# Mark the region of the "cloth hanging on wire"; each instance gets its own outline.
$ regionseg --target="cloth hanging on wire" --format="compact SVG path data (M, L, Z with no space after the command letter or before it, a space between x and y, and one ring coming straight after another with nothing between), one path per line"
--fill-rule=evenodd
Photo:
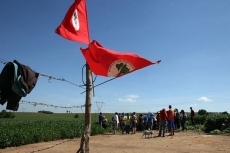
M0 104L3 105L7 102L7 104L6 109L10 110L17 111L19 107L19 101L20 101L22 97L24 97L32 91L36 84L38 79L39 73L36 72L31 69L27 66L20 63L16 60L12 61L14 62L8 62L3 69L0 75Z

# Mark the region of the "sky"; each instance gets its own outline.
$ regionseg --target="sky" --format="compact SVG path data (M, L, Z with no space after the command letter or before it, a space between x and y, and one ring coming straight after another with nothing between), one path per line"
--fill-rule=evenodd
M177 0L166 0L162 1L152 0L141 1L137 0L86 0L90 40L97 40L103 47L119 52L129 52L137 54L151 61L161 60L160 64L152 65L105 83L95 88L95 94L92 98L92 105L91 112L96 113L100 111L104 113L125 112L156 112L171 105L175 108L189 112L189 107L193 107L196 112L202 108L210 112L218 112L229 111L230 101L230 11L230 0L224 0L219 1L213 0L195 0L191 1ZM58 78L63 78L77 85L83 85L82 80L85 80L85 69L82 69L86 62L79 48L88 48L86 44L70 41L56 34L55 30L61 23L66 13L75 0L42 0L38 1L24 0L17 1L9 0L0 0L0 59L10 62L17 60L37 72ZM34 89L25 97L20 100L27 101L20 104L18 112L35 112L43 110L64 114L67 110L73 113L83 113L86 108L73 108L75 106L85 105L85 96L84 89L66 82L40 76ZM111 77L97 76L94 85L98 84L111 79ZM27 102L43 103L47 105L32 105ZM53 105L72 108L55 108L48 105ZM0 110L6 109L6 105L0 106ZM5 65L0 63L0 71Z

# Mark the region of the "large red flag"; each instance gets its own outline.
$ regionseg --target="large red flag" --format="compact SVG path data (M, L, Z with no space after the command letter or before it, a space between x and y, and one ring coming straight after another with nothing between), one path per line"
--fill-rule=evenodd
M95 40L93 40L86 49L80 48L92 72L97 75L106 76L111 76L118 77L134 71L145 67L153 64L157 64L161 61L153 62L152 62L137 55L132 53L121 53L117 52L107 49L102 46Z
M91 43L90 42L89 38L88 23L87 15L86 2L85 0L75 0L75 1L71 6L68 11L64 19L61 24L56 30L55 32L65 38L73 41L80 42L87 44Z

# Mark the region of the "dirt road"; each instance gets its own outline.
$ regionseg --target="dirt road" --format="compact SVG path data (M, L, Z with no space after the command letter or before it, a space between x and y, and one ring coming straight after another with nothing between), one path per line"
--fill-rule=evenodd
M230 135L207 135L203 133L198 133L188 131L184 132L179 132L175 133L175 136L157 137L157 131L152 138L142 138L142 133L131 134L127 135L125 134L123 135L119 133L115 135L111 134L107 134L95 136L90 136L90 153L160 153L164 152L175 153L179 152L186 153L203 153L208 152L206 153L226 152L230 153ZM41 143L3 149L0 150L0 153L30 153L34 152L43 153L76 153L80 145L80 138L69 140L63 140Z

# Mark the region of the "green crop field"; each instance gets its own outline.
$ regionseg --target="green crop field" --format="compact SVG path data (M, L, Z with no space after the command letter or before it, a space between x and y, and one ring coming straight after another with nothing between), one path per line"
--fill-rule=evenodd
M15 119L23 119L28 118L32 119L43 118L56 118L63 119L70 118L74 118L75 115L78 114L78 118L85 118L84 113L58 113L48 114L33 112L16 112L14 113L15 115ZM114 114L110 113L104 113L106 114L102 114L109 120L111 120L111 119ZM97 113L92 113L91 116L92 119L98 119L98 115L100 114Z
M46 114L42 113L22 112L16 112L12 114L16 116L13 118L0 118L0 134L1 132L0 141L0 148L4 148L8 147L17 146L34 143L50 141L62 139L70 139L78 137L81 137L82 133L84 130L84 113L79 113L77 118L75 118L76 114L74 113L60 113ZM110 122L108 128L105 129L98 125L98 114L92 114L91 131L91 135L102 134L111 131L112 127ZM111 120L113 114L103 114L109 117L108 120Z
M8 147L17 146L34 143L50 141L64 139L72 139L77 137L81 137L85 127L85 113L57 113L47 112L43 113L23 112L10 112L2 111L0 115L0 148L4 148ZM197 126L191 126L190 120L189 116L186 122L188 130L202 131L213 134L214 133L218 134L220 131L222 123L226 123L229 122L230 115L225 113L212 113L204 115L196 115L195 121ZM90 134L95 135L113 131L113 125L112 118L114 114L112 113L106 113L102 114L108 119L107 128L102 128L98 123L98 113L91 113L91 130ZM230 132L230 130L225 130L225 132ZM9 116L6 118L7 114Z

